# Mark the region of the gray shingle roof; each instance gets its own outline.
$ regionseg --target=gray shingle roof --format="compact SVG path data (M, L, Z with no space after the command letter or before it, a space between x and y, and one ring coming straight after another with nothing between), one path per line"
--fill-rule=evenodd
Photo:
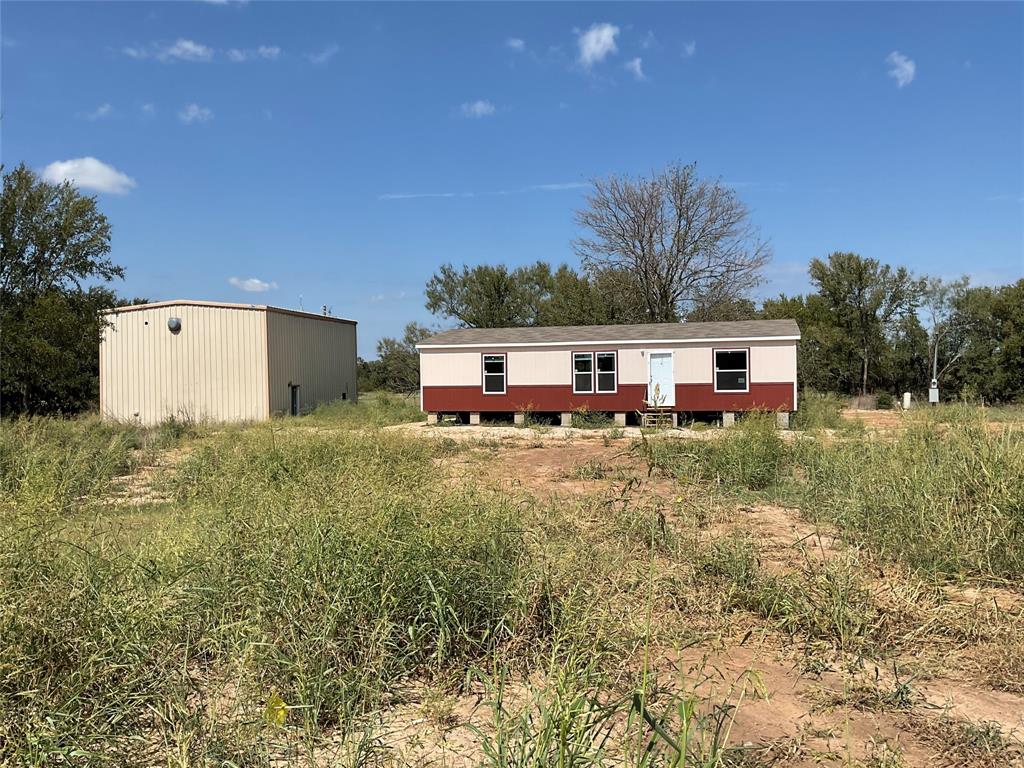
M668 342L714 340L728 340L799 337L800 331L795 319L723 322L643 324L630 325L566 326L506 328L460 328L438 334L422 342L418 347L457 346L485 346L614 342Z

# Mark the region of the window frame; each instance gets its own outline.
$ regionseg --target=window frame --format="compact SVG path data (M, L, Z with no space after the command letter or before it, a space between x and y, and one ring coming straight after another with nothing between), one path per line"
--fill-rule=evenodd
M508 357L507 353L481 353L481 391L484 396L502 396L507 394L508 382ZM502 359L503 368L502 373L502 391L488 391L486 385L487 376L496 376L499 374L491 373L487 373L485 365L488 358L500 358Z
M594 353L589 351L573 351L571 354L571 370L572 394L586 394L590 395L595 394L596 380L596 374ZM586 390L577 389L577 383L576 379L577 375L576 366L576 362L577 358L589 358L591 363L590 378L590 388Z
M612 395L618 393L618 350L605 350L583 351L573 350L571 354L570 372L572 385L572 393L582 395ZM612 356L614 363L613 373L614 381L613 389L608 390L600 390L598 385L599 379L599 372L597 366L597 360L600 355ZM588 358L591 364L590 377L590 388L586 390L578 389L576 385L576 358Z
M618 355L617 350L607 350L603 351L595 351L593 368L594 372L594 394L617 394L618 390ZM597 363L598 357L602 355L607 356L611 356L614 362L614 366L612 371L613 379L613 388L610 390L600 390L599 386L600 372Z
M751 351L749 347L741 348L713 348L712 353L712 372L714 393L726 394L749 393L751 381ZM745 372L745 387L742 389L720 389L718 382L718 372L739 372L741 371ZM719 368L717 364L717 355L719 352L728 353L743 352L746 357L746 365L744 369L724 368Z

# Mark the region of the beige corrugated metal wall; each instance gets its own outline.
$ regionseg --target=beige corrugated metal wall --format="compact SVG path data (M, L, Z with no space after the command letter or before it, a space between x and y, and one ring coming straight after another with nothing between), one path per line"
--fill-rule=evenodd
M345 398L355 400L357 396L356 349L356 327L354 323L334 319L305 317L268 309L267 314L267 328L269 348L269 385L271 413L288 413L290 406L290 384L299 384L300 406L304 412L319 403Z
M233 308L182 304L110 313L107 317L111 324L104 330L100 346L101 411L105 417L151 425L172 416L199 420L234 421L262 419L268 417L266 312L260 309ZM170 317L181 318L181 331L176 335L169 331L167 322Z

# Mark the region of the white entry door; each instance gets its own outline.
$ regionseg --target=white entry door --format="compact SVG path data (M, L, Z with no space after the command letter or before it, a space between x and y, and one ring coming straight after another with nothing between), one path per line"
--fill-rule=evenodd
M675 390L673 368L673 352L648 352L648 365L649 371L647 400L650 405L655 405L669 407L675 407Z

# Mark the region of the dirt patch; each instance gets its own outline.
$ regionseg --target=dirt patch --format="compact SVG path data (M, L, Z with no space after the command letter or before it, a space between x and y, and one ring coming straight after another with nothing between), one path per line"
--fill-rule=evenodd
M771 504L739 505L729 521L712 528L710 532L714 537L738 533L747 534L756 542L762 566L773 572L791 571L798 568L808 560L827 560L840 552L840 541L834 529L809 523L802 517L799 510Z
M111 506L122 505L139 506L164 503L171 501L169 497L159 489L159 479L168 471L177 466L191 451L182 447L157 452L145 462L141 463L129 474L112 478L110 486L110 490L103 503Z

